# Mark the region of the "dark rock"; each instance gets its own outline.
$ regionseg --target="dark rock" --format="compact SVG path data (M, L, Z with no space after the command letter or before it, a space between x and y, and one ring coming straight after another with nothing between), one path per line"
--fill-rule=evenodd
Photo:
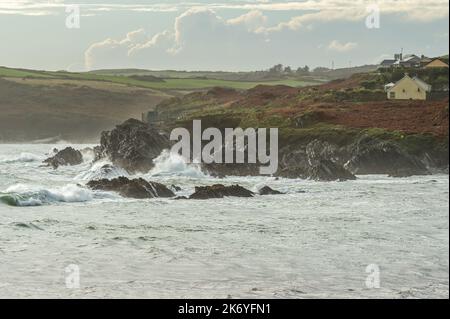
M170 187L171 190L175 192L177 192L182 190L181 187L177 186L172 184Z
M415 169L414 169L407 167L405 168L398 168L394 171L393 171L388 175L389 177L402 178L409 177L417 175L428 175L428 173L419 172Z
M313 140L304 147L294 146L288 146L280 151L280 169L278 175L283 177L292 178L312 179L318 181L353 180L357 178L340 163L341 156L343 157L342 151L336 146L329 143L318 140Z
M322 159L317 161L309 168L308 177L310 179L318 181L334 181L338 180L341 181L350 180L354 180L357 178L353 174L342 166L330 160Z
M178 196L172 199L177 200L185 200L190 199L188 197L184 196Z
M254 193L238 185L229 186L225 186L221 184L218 184L210 186L201 186L195 188L195 192L188 199L201 199L218 198L222 198L227 196L240 197L253 197Z
M94 149L97 160L101 158L109 158L114 164L126 169L129 173L142 172L148 172L154 166L153 159L159 156L164 149L170 148L170 140L165 136L161 134L155 129L149 125L135 119L129 119L111 131L101 133L101 144L99 148Z
M55 169L56 169L60 166L72 165L78 165L82 163L83 161L83 157L81 152L71 147L68 147L60 151L55 155L43 161L47 164Z
M389 142L376 140L369 137L363 137L354 145L351 151L352 155L350 159L345 165L353 174L386 174L392 176L397 176L402 177L416 175L427 175L429 172L423 163L413 156L405 152L393 143Z
M136 179L131 180L125 177L120 177L110 180L106 179L98 180L88 182L87 186L94 190L113 191L118 193L122 196L131 198L142 199L160 197L174 197L175 195L172 191L162 184L154 182L148 182L142 178Z
M104 165L100 168L100 172L103 174L108 174L113 173L116 168L112 165L110 164L106 164Z
M223 163L217 164L216 162L211 164L203 164L202 169L207 172L210 176L218 178L224 178L227 176L256 176L260 175L259 172L259 164L231 163L233 164L227 163L229 164Z
M264 187L260 189L258 193L261 195L274 195L285 194L279 191L275 190L274 190L268 186L264 186Z

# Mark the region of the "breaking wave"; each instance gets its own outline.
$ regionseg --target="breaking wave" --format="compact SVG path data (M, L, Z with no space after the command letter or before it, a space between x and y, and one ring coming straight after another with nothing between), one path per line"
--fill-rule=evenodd
M42 160L42 157L39 156L31 153L21 153L20 155L13 157L0 157L0 164L7 164L22 163L26 163L38 161Z
M113 179L122 176L128 177L128 173L123 169L115 166L108 161L100 161L92 164L92 166L86 171L81 173L75 177L75 180L81 180L86 181L104 179Z
M180 155L169 151L165 149L154 161L155 166L149 173L148 175L153 176L184 176L196 178L203 178L207 176L201 171L200 165L195 164L190 164L186 163L185 159Z
M61 202L69 203L82 202L86 202L98 197L102 198L114 196L107 193L95 193L86 188L74 184L70 184L59 188L49 189L29 186L22 184L18 184L7 188L4 193L0 193L0 202L10 206L38 206Z

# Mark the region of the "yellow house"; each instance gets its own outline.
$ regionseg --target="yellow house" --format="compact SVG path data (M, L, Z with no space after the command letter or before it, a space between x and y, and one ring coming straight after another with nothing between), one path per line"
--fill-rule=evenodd
M426 100L430 91L431 93L431 85L428 84L416 77L413 78L406 74L403 78L387 89L387 99L406 100Z
M449 68L448 64L439 59L434 59L429 63L424 66L424 68Z

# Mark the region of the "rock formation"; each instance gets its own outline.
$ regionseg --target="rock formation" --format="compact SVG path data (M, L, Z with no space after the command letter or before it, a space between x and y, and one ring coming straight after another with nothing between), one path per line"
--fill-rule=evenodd
M153 159L160 155L163 150L170 148L170 142L168 138L149 125L134 119L129 119L112 130L101 133L100 147L95 149L97 159L104 158L109 158L114 164L126 169L129 173L142 172L148 172L154 166Z
M175 195L172 191L162 184L154 182L149 182L141 178L137 179L129 179L125 177L120 177L110 180L106 179L90 181L87 185L90 189L96 190L111 191L119 193L121 196L126 197L140 199L152 198L161 197L174 197Z
M226 186L219 184L209 186L204 186L196 187L194 193L188 199L203 199L218 198L222 198L227 196L240 197L253 197L254 193L238 185Z
M81 152L71 147L68 147L56 153L54 156L44 160L44 162L55 169L56 169L60 166L72 165L78 165L82 163L83 161L83 157Z

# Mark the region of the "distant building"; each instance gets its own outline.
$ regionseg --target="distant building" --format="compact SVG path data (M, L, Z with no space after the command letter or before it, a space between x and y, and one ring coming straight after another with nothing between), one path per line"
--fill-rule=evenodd
M393 85L389 84L386 86L390 86L386 89L387 93L387 98L391 100L427 100L431 91L431 85L428 84L416 77L411 78L408 74L404 74L406 75L400 80Z
M427 64L423 67L426 68L449 68L449 65L438 58L432 60Z
M404 54L400 53L398 54L394 54L394 59L385 59L380 63L379 68L385 69L394 67L397 68L416 68L423 67L434 60L422 55L420 57L414 54Z
M395 86L395 83L391 83L393 82L386 84L384 87L385 92L386 92L390 89Z
M150 111L148 112L142 113L142 122L149 124L153 124L157 122L158 122L158 112L154 111Z
M421 58L413 54L409 54L402 57L402 59L395 61L393 65L395 67L402 67L407 68L420 67L420 64Z
M393 66L393 64L397 61L394 59L386 59L382 61L379 66L381 68L389 68Z
M422 54L420 61L420 66L423 67L432 61L433 61L433 59L425 56L423 55Z

